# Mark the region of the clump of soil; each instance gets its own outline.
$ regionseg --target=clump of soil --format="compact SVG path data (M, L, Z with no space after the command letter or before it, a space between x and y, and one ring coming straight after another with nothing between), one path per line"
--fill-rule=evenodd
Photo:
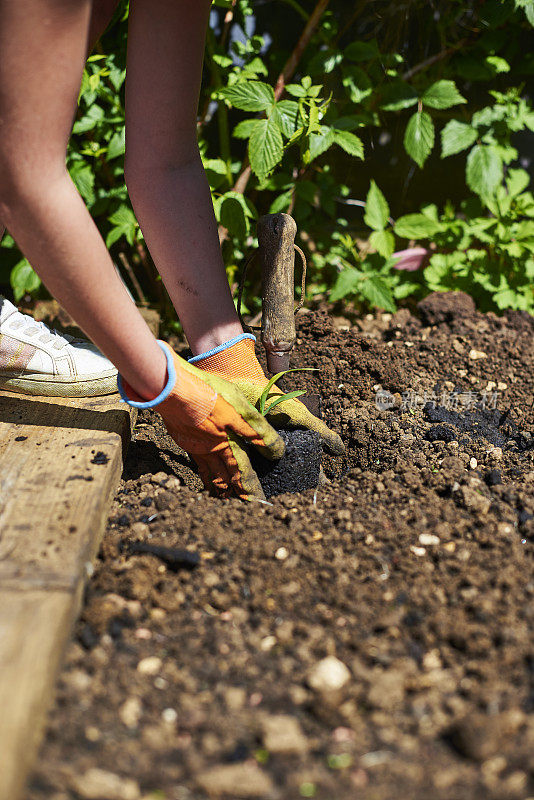
M26 800L66 800L95 797L154 800L205 800L217 797L340 800L346 798L438 800L519 800L534 795L534 674L532 557L534 537L533 319L524 313L478 314L463 295L431 297L417 317L406 310L363 320L353 327L342 317L338 329L325 309L298 316L298 346L294 366L314 366L321 371L288 377L287 390L305 385L323 396L324 420L341 434L347 446L346 457L322 457L329 484L302 494L273 497L270 505L213 499L204 493L188 459L169 438L156 414L144 411L139 420L74 641L69 647L47 736ZM200 562L192 569L173 569L155 553L134 553L133 541L196 553ZM471 391L480 406L432 416L434 406L450 411L450 397ZM378 409L375 394L386 391L395 398L390 408ZM482 392L497 393L496 409L483 409Z
M266 498L289 492L296 493L317 487L320 479L322 445L320 436L312 431L297 429L281 429L279 433L285 444L285 452L283 457L274 463L266 459L253 449L250 453L251 462L257 473Z

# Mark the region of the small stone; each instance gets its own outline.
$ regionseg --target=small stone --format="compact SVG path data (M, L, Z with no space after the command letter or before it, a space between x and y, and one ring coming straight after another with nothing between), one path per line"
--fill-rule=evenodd
M431 534L426 534L424 533L419 535L419 541L421 545L426 546L435 546L440 544L440 540L438 536Z
M497 389L500 391L504 391L508 388L506 383L504 382L498 382L497 385Z
M171 707L164 709L161 716L164 722L168 724L174 724L178 717L178 715L175 709Z
M288 558L289 554L288 550L284 547L281 547L276 550L275 554L275 558L278 560L285 560Z
M411 552L415 555L419 557L426 555L426 550L424 547L420 547L412 545L410 548Z
M197 776L197 784L207 793L215 797L226 796L233 798L253 798L268 795L273 791L273 784L268 774L261 770L254 761L246 761L241 763L216 766Z
M328 656L317 663L308 671L307 680L309 687L321 693L325 693L338 691L346 685L350 679L351 675L346 665L334 656Z
M84 732L85 737L88 741L95 742L99 741L101 737L101 733L99 729L94 726L88 726Z
M478 360L487 358L487 354L484 352L479 350L473 349L471 349L469 353L469 359L474 360Z
M141 795L138 783L134 780L97 768L90 768L84 774L75 776L71 779L72 787L78 795L86 800L138 800Z
M149 526L142 522L136 522L131 525L130 530L131 534L134 539L145 539L150 531Z
M162 472L158 472L153 475L150 479L151 483L161 486L166 486L170 476L166 473Z
M434 649L427 652L423 657L422 661L424 669L429 671L439 669L442 667L442 663L438 649Z
M499 535L510 536L514 533L514 529L512 525L508 523L500 522L497 526L497 531Z
M228 687L224 693L224 698L227 708L232 711L240 710L245 705L246 699L246 693L244 689L240 687Z
M277 641L276 636L270 635L263 638L260 643L260 649L264 652L268 652L276 645Z
M87 691L90 685L92 680L90 675L82 670L76 669L67 673L63 679L64 683L76 691L81 692Z
M160 670L162 666L162 660L158 657L154 656L150 656L143 659L138 663L137 667L137 671L142 674L149 675L153 675L157 674Z
M262 733L264 746L270 753L291 754L300 754L305 753L308 749L308 742L302 731L298 720L294 717L283 714L278 715L270 715L263 718L261 722Z
M470 468L474 470L475 469L477 468L478 464L477 459L473 457L471 457L469 463Z
M444 544L443 547L444 550L449 553L454 553L456 549L456 543L451 541Z
M482 515L486 515L491 507L491 499L481 494L473 488L466 486L461 486L461 492L465 506L465 507L481 514Z
M129 728L132 729L136 728L142 713L142 704L138 697L129 697L119 709L119 716L124 725Z
M499 461L503 458L503 453L502 448L498 447L490 447L486 452L488 456L494 460Z

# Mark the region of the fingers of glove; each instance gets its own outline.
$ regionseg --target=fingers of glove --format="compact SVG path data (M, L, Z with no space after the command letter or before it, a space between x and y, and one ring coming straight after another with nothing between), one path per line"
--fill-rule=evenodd
M339 435L330 429L319 419L312 414L300 401L294 399L283 402L277 406L272 415L268 415L271 419L276 420L278 416L281 422L297 426L302 426L319 434L323 442L329 451L336 455L342 455L345 451L345 447Z
M228 443L235 465L232 481L236 493L243 499L249 499L253 497L261 500L265 500L265 496L261 484L257 475L251 464L250 460L243 448L239 440L232 432L228 432ZM231 466L232 460L227 457L227 463Z
M244 501L254 497L265 500L263 491L256 474L253 469L248 458L236 440L223 449L217 452L194 457L199 469L199 473L206 488L220 497L236 496Z
M210 453L203 456L212 476L211 481L214 488L217 494L224 497L233 494L233 486L232 477L234 469L234 464L229 464L228 454L233 462L232 454L226 449Z
M235 405L226 399L219 397L210 418L224 433L232 432L237 436L246 440L258 448L263 455L270 459L277 459L283 455L285 448L284 442L279 435L263 417L243 398L238 390L232 387L239 399L240 409L236 409Z
M213 472L207 461L204 457L196 455L191 455L197 465L200 476L206 489L214 494L218 493L213 482Z

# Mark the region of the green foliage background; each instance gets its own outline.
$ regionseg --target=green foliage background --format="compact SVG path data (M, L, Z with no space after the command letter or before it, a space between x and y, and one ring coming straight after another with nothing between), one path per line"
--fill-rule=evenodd
M351 300L358 307L379 307L393 312L399 302L412 302L431 290L461 289L472 294L480 308L497 310L511 307L534 312L534 199L529 189L529 174L520 166L520 148L534 157L534 115L526 88L534 71L533 47L534 0L488 0L484 2L409 0L405 2L346 3L342 0L270 0L261 4L246 0L214 0L208 37L198 127L200 148L209 179L231 285L255 244L255 219L265 212L289 211L298 223L303 248L310 254L309 295ZM131 291L158 306L170 323L174 313L146 248L124 186L124 96L127 8L124 3L86 65L67 166ZM38 278L8 235L2 243L0 283L10 282L16 301L25 294L42 292ZM427 252L422 268L408 272L394 253L417 244ZM258 276L252 275L247 292L249 311L258 311Z

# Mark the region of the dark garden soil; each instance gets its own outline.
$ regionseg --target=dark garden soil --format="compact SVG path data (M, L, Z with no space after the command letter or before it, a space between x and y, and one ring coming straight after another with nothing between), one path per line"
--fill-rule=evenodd
M417 311L371 317L355 322L319 311L299 315L299 341L293 364L318 367L320 372L287 376L287 389L305 385L322 396L324 419L344 437L347 457L323 457L328 486L273 498L268 505L210 498L154 413L140 416L83 611L67 656L47 734L26 800L137 800L203 800L216 797L339 800L343 798L464 800L534 798L534 577L534 319L523 313L478 314L467 296L452 295L428 297ZM172 548L190 551L186 560Z

